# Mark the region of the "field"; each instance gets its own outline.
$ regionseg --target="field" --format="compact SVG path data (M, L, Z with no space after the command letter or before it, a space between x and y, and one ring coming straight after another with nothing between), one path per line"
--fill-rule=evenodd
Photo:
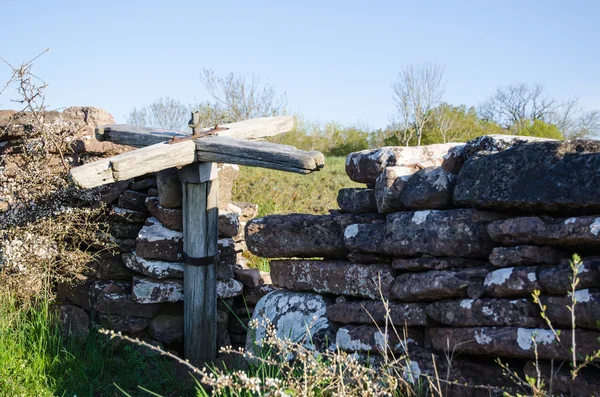
M326 214L329 209L338 209L337 201L337 193L340 188L365 186L351 181L345 173L345 157L326 157L325 166L320 172L304 175L252 167L241 167L240 177L235 181L233 192L233 201L243 201L259 204L259 217L270 214L297 213Z

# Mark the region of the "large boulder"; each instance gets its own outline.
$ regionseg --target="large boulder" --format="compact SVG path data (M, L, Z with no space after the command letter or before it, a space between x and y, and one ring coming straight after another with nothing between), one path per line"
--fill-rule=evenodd
M399 146L365 150L351 153L347 156L346 163L346 172L352 181L363 183L373 184L386 167L399 166L404 166L412 168L415 172L423 168L430 166L438 166L442 164L445 156L451 148L463 144L453 143L437 144L423 146L411 146L401 147Z
M571 214L596 213L600 212L600 175L597 171L600 166L600 142L591 140L577 140L573 141L546 141L525 143L497 153L473 156L461 168L454 193L455 204L486 209L511 210L520 210L558 214Z
M600 215L593 216L582 216L566 218L554 218L533 216L513 218L504 220L495 221L488 226L488 231L493 240L504 245L550 245L558 247L581 249L600 252Z
M387 298L394 279L394 271L385 265L367 265L338 260L272 260L271 265L271 278L275 286L297 291L312 291L316 292L378 299L382 296Z
M383 218L377 214L338 214L327 215L307 215L303 214L273 215L251 220L246 226L246 242L250 251L256 255L269 258L286 257L299 257L309 258L313 257L342 258L346 257L349 251L344 245L344 229L351 224L382 222Z
M259 355L261 350L263 340L267 337L267 328L272 326L278 339L289 340L302 344L307 348L322 351L330 347L334 339L335 329L325 315L330 300L321 295L310 293L304 293L285 291L273 291L262 298L257 304L253 313L251 322L258 324L256 328L249 330L246 345L246 351Z
M424 254L433 256L452 257L487 258L494 247L494 243L488 234L486 227L490 222L500 219L502 215L497 213L472 209L452 209L454 210L405 212L400 212L388 215L385 227L385 235L381 252L388 255L405 256L420 256Z

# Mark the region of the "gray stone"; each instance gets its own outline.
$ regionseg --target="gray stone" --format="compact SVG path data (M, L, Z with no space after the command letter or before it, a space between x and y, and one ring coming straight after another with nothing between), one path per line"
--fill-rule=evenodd
M226 208L229 203L231 202L233 185L235 181L238 177L240 172L238 165L232 164L223 164L219 163L218 166L219 188L219 208Z
M418 258L395 258L392 262L392 267L396 269L408 271L437 270L459 269L482 266L486 263L484 260L455 257L422 257Z
M178 208L172 208L166 207L160 204L158 197L148 197L146 200L146 205L151 215L157 219L164 226L169 229L179 231L183 230L183 220L182 209Z
M380 253L396 256L420 256L424 254L433 256L450 257L487 258L494 247L494 243L488 234L486 227L489 223L502 217L502 214L472 209L452 209L454 210L405 212L400 212L388 215L385 227L385 236Z
M136 247L137 255L143 258L176 262L180 262L183 258L182 252L183 248L183 244L182 240L183 236L182 232L171 230L165 227L155 218L149 218L146 226L141 229L138 235Z
M489 262L496 267L507 267L529 265L554 265L560 263L561 259L564 258L564 254L554 248L547 246L542 247L536 246L516 246L512 247L495 247L489 257Z
M122 223L108 223L108 230L111 235L117 238L126 239L132 239L136 238L140 230L142 229L143 225L139 224L135 224L131 223L132 224Z
M539 271L538 275L539 280L545 291L551 294L564 294L572 289L571 285L573 277L573 270L569 260L564 260L561 265L549 267ZM583 258L577 269L577 279L578 277L577 289L600 287L600 272L599 268L600 262L600 257Z
M544 291L544 289L538 278L538 274L542 268L535 266L518 266L520 267L503 268L495 270L489 273L485 279L484 283L485 293L488 296L501 298L524 297L529 297L536 290Z
M347 257L349 261L356 263L362 263L366 264L377 263L391 264L392 260L391 258L386 256L359 252L350 252Z
M157 184L159 203L163 206L169 208L174 208L181 207L182 203L182 185L179 178L179 174L177 168L171 168L158 172L157 177Z
M401 192L400 199L403 208L412 209L444 209L451 208L453 204L452 198L457 176L446 171L440 167L429 167L420 170L409 178Z
M428 323L425 311L426 303L411 303L389 302L385 304L381 301L369 300L363 300L361 301L347 301L336 303L328 307L326 314L328 319L337 323L350 324L380 324L378 325L393 324L399 326L426 326Z
M130 223L143 224L148 217L148 212L144 210L144 211L135 210L123 208L116 206L112 206L107 218L111 222L126 223Z
M417 171L411 167L396 166L398 167L386 167L383 171L377 178L375 182L375 197L378 213L389 213L405 209L404 205L402 204L401 197L402 192L405 187L407 182L412 174Z
M403 166L413 168L415 172L419 169L431 166L438 166L442 164L444 157L450 148L462 144L452 143L446 144L438 144L423 146L409 146L384 147L377 149L370 149L351 153L347 156L346 163L346 172L352 181L362 183L373 184L386 167Z
M375 192L373 189L355 188L343 188L338 191L337 201L338 205L342 211L354 213L377 212L377 205L375 199Z
M433 320L446 326L461 327L488 326L500 326L515 325L525 327L534 327L543 325L543 321L539 315L539 310L537 305L524 299L515 300L499 299L463 299L461 300L450 300L431 303L426 310L428 316Z
M161 305L155 304L140 304L143 303L159 303L157 302L138 302L131 293L117 292L102 292L93 305L93 309L103 314L121 316L127 317L132 316L136 317L151 318L158 314L161 309ZM136 277L133 278L135 284Z
M385 265L370 265L356 264L346 261L324 260L271 260L271 275L274 285L296 291L306 291L353 296L373 299L388 298L391 286L394 280L394 271Z
M600 329L600 289L581 289L575 291L574 295L576 303L575 306L575 324L579 327L594 329ZM572 314L569 309L572 304L572 300L571 296L541 296L540 301L546 308L546 315L554 326L571 327Z
M133 300L138 303L145 305L156 303L172 302L178 302L183 301L183 280L179 279L170 279L158 280L149 278L133 277L132 294ZM216 286L217 298L222 299L232 298L241 295L243 289L243 285L234 279L227 280L217 280Z
M404 353L409 352L412 348L423 345L423 329L408 328L406 336L402 330L400 335L395 333L393 329L389 329L386 334L385 330L373 325L346 325L338 329L335 340L337 348L344 351L357 352L371 352L383 354L396 353Z
M325 315L327 307L331 301L319 294L284 291L274 291L263 297L256 306L251 320L259 323L258 328L249 330L246 345L246 351L251 352L255 355L260 355L262 343L266 336L266 325L272 325L278 338L282 340L289 340L302 344L307 348L322 351L328 348L334 340L335 330Z
M478 327L476 328L430 328L429 332L433 348L439 351L446 351L458 353L498 357L536 359L536 352L532 338L535 338L537 346L537 356L542 359L570 360L571 330L561 330L560 338L563 344L558 343L555 336L551 330L536 328L502 327ZM585 355L597 350L600 346L597 340L600 336L599 332L584 330L577 330L575 337L577 354Z
M230 203L228 203L224 209L219 209L218 224L218 235L222 237L234 237L238 235L240 230L240 217L242 210L238 207Z
M349 224L364 223L371 223L383 220L379 214L337 214L327 215L307 215L303 214L273 215L251 220L246 226L246 242L251 252L256 255L269 258L286 257L309 257L343 258L349 253L344 244L344 230Z
M95 254L91 262L86 267L84 274L103 280L117 280L121 279L130 280L132 276L136 274L136 273L125 266L120 254L115 254L107 252L100 252Z
M118 205L119 207L132 210L142 211L146 211L145 201L147 194L131 190L126 190L119 196Z
M470 283L484 278L491 268L485 267L478 268L470 268L458 271L442 271L434 270L425 272L401 274L396 278L391 291L394 298L404 301L429 301L457 297L462 297L467 296L467 289Z
M344 245L351 253L356 254L360 253L380 256L385 236L386 226L384 223L375 223L371 224L352 224L346 227L344 231Z
M86 312L82 309L76 306L68 304L51 305L51 312L54 316L54 320L59 322L63 338L67 339L72 337L85 339L89 333L89 318Z
M151 188L156 188L157 186L156 176L152 176L148 177L141 177L137 178L132 182L130 186L131 190L140 191L146 191Z
M259 287L253 288L245 288L243 292L243 306L248 305L253 306L257 304L264 296L271 292L278 290L274 285L266 284Z
M130 316L125 316L100 314L98 318L101 325L106 328L116 332L121 332L131 334L136 334L146 329L150 322L149 318Z
M152 260L149 260L139 257L135 251L131 253L126 253L122 255L123 261L126 267L149 277L152 277L157 279L172 278L183 278L184 263Z
M258 287L264 284L264 280L262 279L261 272L257 269L236 269L234 271L235 279L241 282L245 287L254 288Z
M173 315L161 314L151 320L148 329L148 334L154 339L164 344L168 344L182 340L184 331L184 317L179 315Z
M600 142L592 140L575 140L571 141L546 141L525 143L494 154L472 156L461 168L454 194L455 204L479 208L503 210L516 210L560 214L580 214L600 212L600 176L596 171L600 166ZM531 188L531 181L535 181L535 189Z
M57 300L62 301L67 300L84 309L90 311L98 298L98 296L104 292L129 292L131 289L131 283L123 281L112 281L96 280L95 278L86 276L79 276L78 279L70 282L60 282L57 286Z
M245 202L239 202L235 201L231 203L242 210L240 217L240 222L247 222L251 219L255 218L258 214L259 207L258 204L251 203Z
M505 245L550 245L556 247L591 250L600 252L600 216L583 216L567 218L554 218L531 216L501 220L491 223L488 227L488 231L493 240Z

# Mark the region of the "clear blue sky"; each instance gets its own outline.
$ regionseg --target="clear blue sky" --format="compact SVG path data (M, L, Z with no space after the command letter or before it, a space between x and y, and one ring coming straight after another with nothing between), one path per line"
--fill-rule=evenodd
M3 1L0 29L0 56L16 64L32 57L47 47L52 50L35 64L37 74L50 84L47 102L53 108L80 105L99 106L109 111L122 123L131 109L145 105L162 96L168 96L191 103L208 98L198 78L202 68L212 68L217 74L224 75L230 71L259 76L287 94L290 111L301 113L311 120L365 123L374 128L385 127L392 110L390 85L404 66L418 62L435 62L445 67L446 101L455 104L476 105L501 85L523 82L539 82L545 84L550 94L559 99L580 98L581 103L591 108L600 108L600 1L350 1L151 1L60 1ZM15 108L5 97L0 97L0 108ZM7 78L7 69L0 66L0 82Z

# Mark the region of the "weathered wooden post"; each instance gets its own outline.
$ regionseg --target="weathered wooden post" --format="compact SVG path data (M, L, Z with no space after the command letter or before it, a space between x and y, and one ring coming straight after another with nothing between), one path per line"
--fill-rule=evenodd
M249 141L244 139L258 139L289 131L293 125L293 118L284 116L256 119L225 125L221 128L204 131L198 129L197 117L193 116L190 124L194 129L194 137L180 132L123 125L103 126L96 131L98 139L142 148L137 150L73 168L70 173L72 180L81 188L90 188L179 166L183 193L183 247L185 260L184 271L184 348L186 358L196 364L215 358L217 353L216 316L216 265L219 259L217 240L218 232L218 179L216 162L254 166L304 174L320 170L324 165L324 155L315 151L307 152L288 146L264 142ZM202 135L207 132L214 135Z
M181 169L180 174L183 196L183 247L185 264L184 269L184 347L185 357L193 363L215 359L217 352L217 337L216 333L217 309L216 276L216 265L218 261L218 195L219 187L216 163L194 163Z

